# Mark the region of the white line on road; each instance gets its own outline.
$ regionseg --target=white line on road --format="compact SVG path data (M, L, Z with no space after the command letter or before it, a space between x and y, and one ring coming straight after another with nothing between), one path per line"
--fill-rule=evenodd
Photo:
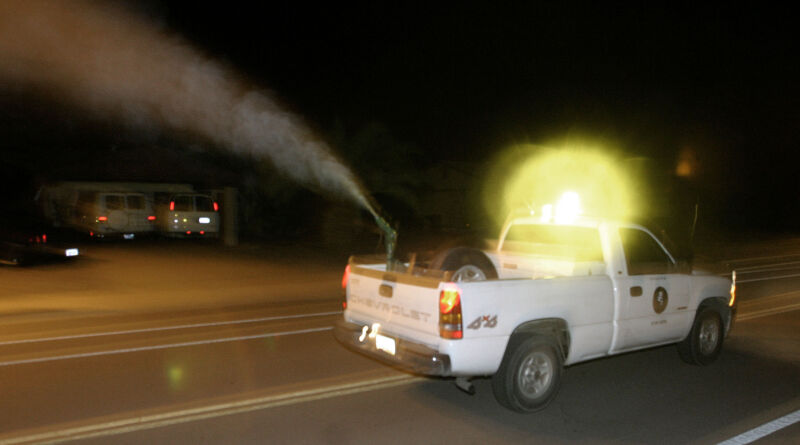
M744 445L756 441L781 429L800 421L800 410L798 410L785 416L755 428L730 439L719 443L718 445Z
M800 309L800 303L795 303L782 306L766 309L737 314L736 319L738 321L743 321L751 319L763 317L792 311Z
M154 350L192 346L228 342L249 340L254 339L310 333L324 331L333 329L332 325L327 327L313 328L300 330L270 333L252 335L246 336L232 337L177 343L120 349L57 356L45 357L4 362L0 362L0 366L12 366L16 365L38 363L50 361L101 356Z
M127 433L230 415L336 397L404 385L424 380L424 378L407 375L400 375L369 380L262 397L151 415L141 416L101 423L0 440L0 445L5 445L87 439Z
M764 271L775 270L779 270L790 269L800 267L800 261L794 261L790 262L778 263L774 263L752 266L745 266L736 267L737 273L755 273Z
M790 275L786 275L769 277L753 279L737 280L737 284L761 281L777 280L778 279L793 278L800 277L800 274L794 274Z
M787 254L783 255L767 256L758 257L742 258L722 260L722 262L729 263L739 263L751 261L755 261L768 260L782 258L792 257L796 257L800 256L800 254Z
M238 320L218 322L211 322L160 327L105 332L41 338L6 341L0 341L0 346L42 342L70 340L75 339L106 336L121 335L173 330L220 326L278 320L316 317L341 314L341 311L333 311L316 313L266 317Z

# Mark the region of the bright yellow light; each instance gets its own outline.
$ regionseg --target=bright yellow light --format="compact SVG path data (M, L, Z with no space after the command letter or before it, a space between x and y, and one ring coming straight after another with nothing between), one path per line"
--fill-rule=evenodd
M573 222L580 216L582 212L580 204L580 199L577 193L572 191L566 191L561 197L556 205L555 222L558 224L568 224Z
M730 297L728 305L732 308L735 303L736 299L736 273L735 269L732 273L732 282L730 290Z
M625 160L606 151L582 145L557 148L547 148L531 145L521 145L513 148L504 159L500 159L489 178L485 191L486 208L490 213L507 215L510 211L526 206L531 209L542 209L542 219L547 221L551 217L564 222L575 218L580 215L618 219L626 219L634 215L633 185L632 178L627 177ZM556 204L549 210L542 206L546 204Z
M553 218L553 205L548 203L542 206L542 214L541 218L543 222L550 222Z

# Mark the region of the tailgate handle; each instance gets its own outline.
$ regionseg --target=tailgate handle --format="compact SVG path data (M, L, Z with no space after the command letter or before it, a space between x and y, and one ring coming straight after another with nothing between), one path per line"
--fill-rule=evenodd
M634 286L630 288L630 293L632 297L637 297L642 296L643 292L643 290L641 286Z
M383 297L391 298L393 294L393 287L389 285L385 284L381 284L379 288L379 295Z

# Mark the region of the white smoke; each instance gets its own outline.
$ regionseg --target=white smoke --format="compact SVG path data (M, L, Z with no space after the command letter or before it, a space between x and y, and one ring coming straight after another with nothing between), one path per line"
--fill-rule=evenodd
M0 4L0 84L14 84L48 91L94 111L126 117L145 118L172 128L197 134L237 152L269 160L278 169L291 178L309 187L343 196L374 212L355 177L336 157L325 142L315 137L301 119L283 109L266 93L249 85L229 67L208 57L174 34L170 34L144 18L108 4L84 0L57 1L35 0L3 0Z

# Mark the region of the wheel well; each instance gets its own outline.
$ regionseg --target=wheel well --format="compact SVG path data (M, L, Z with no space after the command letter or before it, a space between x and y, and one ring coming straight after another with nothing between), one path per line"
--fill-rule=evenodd
M558 346L563 360L566 360L569 353L570 343L571 340L568 327L565 320L556 318L550 318L525 322L517 327L512 333L507 346L506 351L513 350L513 347L531 336L542 336L550 338L554 340Z
M732 311L728 304L728 300L724 297L710 297L701 301L698 306L696 314L699 314L704 308L712 308L718 311L719 314L722 319L727 332L731 324Z

